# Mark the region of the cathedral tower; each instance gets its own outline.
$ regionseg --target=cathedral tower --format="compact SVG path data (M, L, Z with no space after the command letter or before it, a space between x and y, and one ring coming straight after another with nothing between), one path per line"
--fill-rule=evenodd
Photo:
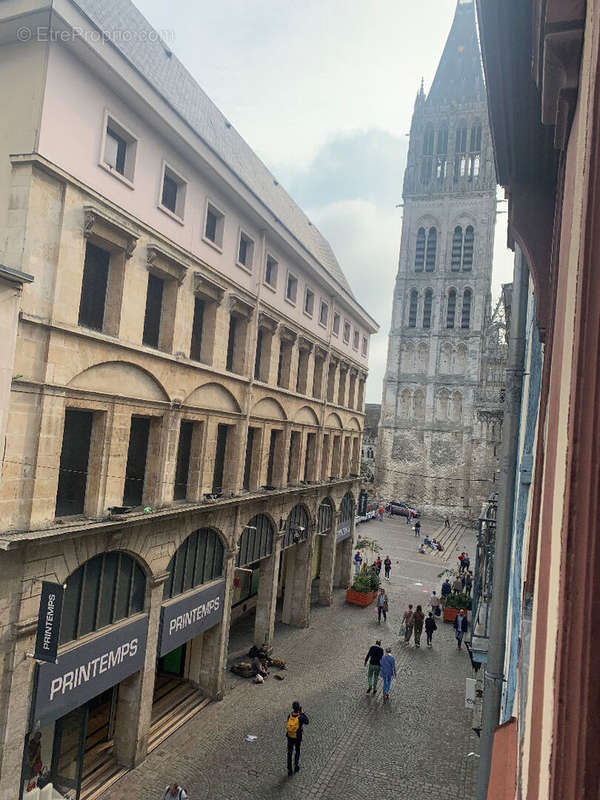
M415 102L403 188L404 210L398 272L395 287L379 436L377 480L385 497L408 502L429 513L478 515L483 501L493 489L494 468L482 466L488 461L473 457L473 441L479 446L481 429L475 409L480 381L484 335L490 316L492 259L496 208L496 181L485 91L473 0L459 0L451 29L432 86L426 96L422 85Z

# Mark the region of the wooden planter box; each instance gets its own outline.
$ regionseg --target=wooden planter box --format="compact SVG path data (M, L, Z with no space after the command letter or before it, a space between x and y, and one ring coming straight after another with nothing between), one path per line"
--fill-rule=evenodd
M442 612L444 622L454 623L455 620L459 613L459 609L455 608L451 608L443 607Z
M377 595L377 591L367 592L369 593L358 592L352 589L346 589L346 603L357 605L363 607L369 606L373 601Z

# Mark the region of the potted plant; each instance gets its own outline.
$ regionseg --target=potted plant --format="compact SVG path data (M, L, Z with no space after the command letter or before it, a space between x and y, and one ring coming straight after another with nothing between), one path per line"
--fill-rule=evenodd
M380 582L378 575L371 569L366 569L356 575L351 588L346 590L346 602L352 604L365 607L371 604L376 596L379 588Z
M472 600L471 596L463 593L452 593L454 594L447 595L443 607L443 621L453 623L460 610L470 611L472 607Z

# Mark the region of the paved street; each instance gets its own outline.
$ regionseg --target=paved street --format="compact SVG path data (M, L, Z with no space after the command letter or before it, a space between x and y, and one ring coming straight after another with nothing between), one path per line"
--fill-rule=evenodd
M127 775L103 796L103 800L156 800L167 782L176 778L188 791L191 800L289 797L333 800L389 797L431 800L452 796L453 800L472 800L477 758L467 754L477 749L477 738L471 731L471 712L464 708L465 678L472 675L467 653L456 651L451 625L439 624L431 651L423 643L420 651L400 643L398 633L401 616L406 603L426 603L430 589L441 587L439 575L446 566L455 567L454 557L446 564L437 557L417 555L413 531L399 518L361 525L360 533L380 541L382 558L389 553L393 562L388 623L377 626L375 606L364 609L344 605L344 592L337 592L333 608L313 607L310 629L303 630L277 626L275 652L289 663L284 682L269 678L261 687L227 673L227 695L221 703L213 703L173 735L136 770ZM380 685L376 698L366 694L366 669L362 664L368 648L378 636L394 649L399 679L393 684L391 701L383 706ZM293 699L299 699L310 718L310 726L305 730L300 774L288 779L285 761L285 718ZM432 525L424 519L422 533L432 533ZM256 743L245 742L246 733L258 736Z

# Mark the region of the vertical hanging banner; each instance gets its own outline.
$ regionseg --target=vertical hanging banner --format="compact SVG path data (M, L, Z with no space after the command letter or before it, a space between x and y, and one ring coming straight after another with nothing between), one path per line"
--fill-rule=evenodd
M56 663L60 629L64 588L62 584L44 581L42 584L34 658L45 662Z

